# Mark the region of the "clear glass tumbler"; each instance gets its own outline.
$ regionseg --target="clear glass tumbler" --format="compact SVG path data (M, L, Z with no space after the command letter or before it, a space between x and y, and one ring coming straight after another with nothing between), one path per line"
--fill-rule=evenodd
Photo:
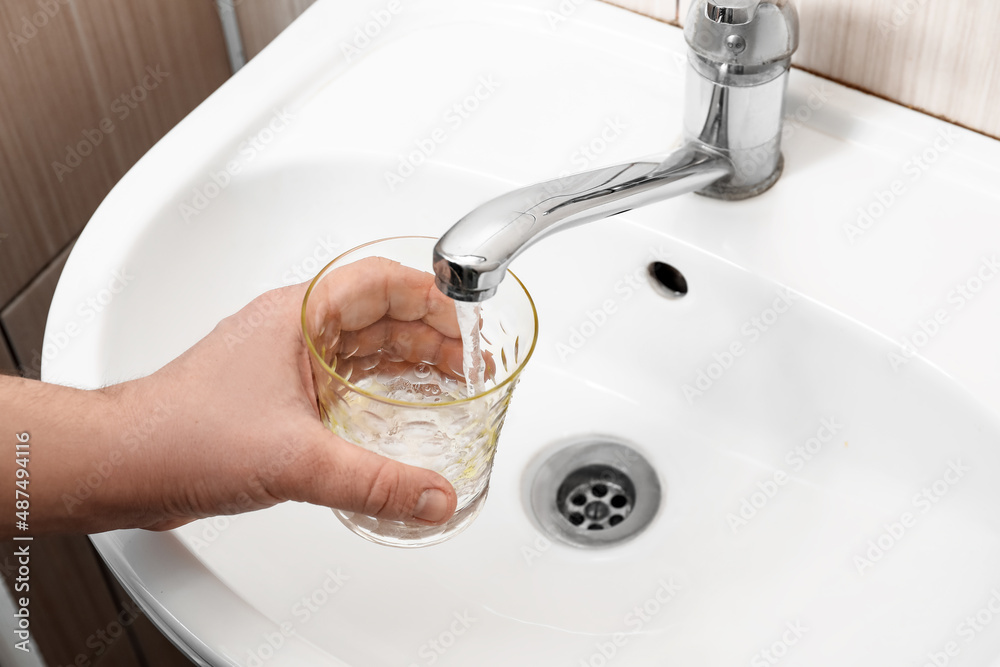
M434 284L431 268L434 237L397 237L371 242L344 253L326 266L312 282L304 300L302 318L321 415L328 428L346 440L380 455L440 473L454 485L458 499L456 513L445 525L435 526L386 520L339 510L333 511L350 530L378 544L405 547L427 546L445 541L472 524L486 498L498 437L518 377L534 350L537 333L537 316L530 294L512 273L501 283L496 296L478 305L480 330L478 355L463 345L455 301L443 295ZM466 322L475 321L474 304L460 304ZM462 369L478 367L482 382L477 385Z

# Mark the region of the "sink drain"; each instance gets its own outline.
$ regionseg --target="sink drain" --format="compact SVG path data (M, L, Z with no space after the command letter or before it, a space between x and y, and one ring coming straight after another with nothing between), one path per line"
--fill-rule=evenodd
M562 541L579 546L606 546L624 541L638 534L651 522L660 505L661 490L657 475L645 458L634 449L622 443L605 438L575 442L538 461L526 477L526 501L535 519L544 531Z

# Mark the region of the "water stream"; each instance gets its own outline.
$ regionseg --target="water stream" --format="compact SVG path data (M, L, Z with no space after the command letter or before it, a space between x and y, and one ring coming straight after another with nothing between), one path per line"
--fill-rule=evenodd
M466 381L467 396L471 397L483 393L485 389L485 363L481 348L481 336L480 332L481 310L481 304L456 301L456 311L463 344L463 371Z

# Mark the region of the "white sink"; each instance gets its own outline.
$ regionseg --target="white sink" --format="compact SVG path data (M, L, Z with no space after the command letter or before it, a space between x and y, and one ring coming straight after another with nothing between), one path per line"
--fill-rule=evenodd
M167 534L124 530L92 537L100 553L154 621L200 664L215 665L704 665L1000 665L1000 351L1000 279L991 281L1000 244L1000 143L796 71L790 81L785 174L772 191L755 199L731 204L690 195L557 235L524 253L512 266L534 295L540 316L539 343L509 410L486 508L471 529L444 545L416 551L377 547L348 532L326 508L292 503L243 516L200 521ZM660 151L680 138L685 46L679 30L600 3L583 3L552 28L552 8L531 3L413 0L349 63L341 47L380 8L321 0L260 56L167 136L127 175L94 216L69 259L50 312L44 379L92 387L153 372L258 293L313 273L338 252L373 238L403 233L438 234L480 202L518 185ZM523 500L526 471L563 443L598 434L628 442L653 464L663 489L663 504L649 528L627 543L601 549L577 549L546 537ZM669 300L650 287L644 272L652 259L667 262L685 274L691 292ZM93 321L82 321L77 307L122 269L132 278ZM408 175L391 189L386 178L412 150L432 154ZM233 160L241 169L234 177L218 175ZM859 206L875 213L858 225Z

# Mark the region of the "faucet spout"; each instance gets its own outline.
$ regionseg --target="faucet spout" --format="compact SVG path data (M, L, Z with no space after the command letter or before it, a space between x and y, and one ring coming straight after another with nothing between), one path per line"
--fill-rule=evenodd
M462 218L441 237L434 250L434 269L438 288L452 299L469 302L483 301L494 295L512 260L537 241L570 227L616 215L647 204L706 188L733 175L736 169L728 158L697 141L691 141L663 159L631 162L597 169L517 189L488 201Z

